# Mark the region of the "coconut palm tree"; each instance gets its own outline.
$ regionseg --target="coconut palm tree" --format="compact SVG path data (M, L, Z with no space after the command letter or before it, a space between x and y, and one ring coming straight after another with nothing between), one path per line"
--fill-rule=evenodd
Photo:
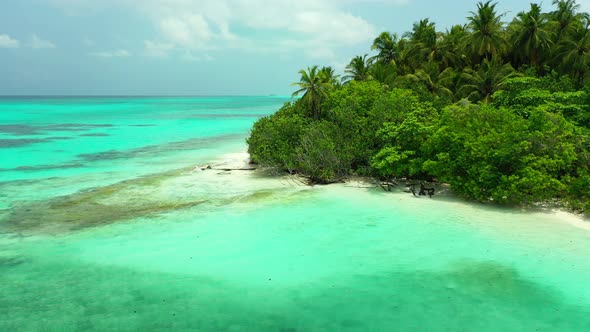
M372 50L376 50L378 54L370 58L370 62L373 63L379 62L385 64L395 64L399 57L399 53L397 47L398 41L399 39L397 34L393 33L386 32L382 32L377 38L375 38L371 47Z
M490 101L492 95L503 87L507 79L521 75L515 71L513 67L508 63L504 64L499 57L495 56L491 60L485 59L482 62L476 69L466 68L461 75L462 87L458 90L458 94L473 101L482 101L486 103Z
M462 25L455 25L440 36L440 39L437 44L439 55L437 59L444 67L452 67L457 70L462 69L465 65L467 61L467 54L465 41L468 35L467 27Z
M496 13L496 3L488 1L484 3L480 2L477 5L477 11L471 12L468 18L468 26L471 32L466 41L469 46L474 57L485 58L489 60L495 56L501 55L505 47L505 43L503 25L501 18L505 15Z
M430 93L438 97L446 97L452 99L454 94L451 89L455 75L455 72L452 67L448 67L441 72L437 63L429 62L423 66L423 69L416 70L414 74L409 74L404 76L403 79L423 84Z
M321 104L323 100L327 95L328 91L333 87L325 78L325 75L321 75L321 70L318 70L318 66L313 66L312 68L308 67L307 70L300 70L299 73L301 76L300 81L292 84L294 86L298 86L299 90L295 91L292 95L294 97L302 93L303 93L302 99L309 105L312 116L317 119L321 116Z
M396 67L392 64L386 64L379 62L377 62L370 67L369 74L372 79L379 82L387 88L393 88L395 80L397 76L397 72Z
M413 24L412 31L405 34L405 36L409 41L409 47L407 50L407 57L412 60L411 63L411 67L415 69L419 68L422 62L430 60L434 60L437 49L436 47L437 43L437 35L434 21L430 23L429 19L424 19Z
M555 34L555 43L559 42L570 33L579 28L583 18L583 14L579 13L580 5L574 0L553 0L552 4L558 7L556 10L552 11L549 15L553 22Z
M590 22L587 21L584 27L578 29L569 36L561 41L556 52L557 56L562 62L561 66L564 71L570 73L574 78L578 86L582 85L590 68Z
M396 66L398 74L402 75L414 72L413 66L415 62L410 53L411 48L412 44L408 39L404 37L399 40L397 44L398 54L399 54Z
M330 66L323 66L319 71L320 79L326 83L327 83L333 86L331 87L336 87L340 84L339 75L336 74L334 68Z
M406 34L410 41L417 44L421 43L422 44L427 47L433 46L436 42L436 30L434 22L430 22L428 18L427 18L413 24L412 32Z
M531 3L529 12L519 12L509 27L510 33L510 40L516 56L522 63L530 62L532 66L537 68L541 67L543 58L548 54L553 43L553 35L549 23L549 17L545 14L541 13L541 7L537 4Z
M350 63L346 66L345 71L346 75L342 77L342 82L346 83L352 80L359 81L364 81L370 79L369 68L369 64L367 60L367 54L361 56L357 56L352 59Z

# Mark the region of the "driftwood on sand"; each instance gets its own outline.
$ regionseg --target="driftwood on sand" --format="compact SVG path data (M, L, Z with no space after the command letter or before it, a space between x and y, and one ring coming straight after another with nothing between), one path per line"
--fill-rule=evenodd
M213 167L210 165L207 165L203 166L197 166L195 167L195 171L202 171L209 170L228 171L253 171L257 169L256 167L247 167L233 168Z
M214 170L229 171L253 171L257 169L258 168L252 167L248 167L244 168L210 168Z
M381 181L379 184L379 185L383 190L391 192L394 187L398 186L398 184L396 181L392 180L387 180L389 181Z
M428 183L423 181L419 182L408 182L407 180L405 184L407 188L406 191L411 193L415 196L428 196L431 198L435 193L435 183ZM399 186L398 180L385 180L387 181L382 181L378 184L383 190L391 192L393 188ZM418 191L417 187L418 184L420 186Z

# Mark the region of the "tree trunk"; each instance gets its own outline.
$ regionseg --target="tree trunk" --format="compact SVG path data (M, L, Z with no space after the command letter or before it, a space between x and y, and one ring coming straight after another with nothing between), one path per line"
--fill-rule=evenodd
M534 68L538 69L538 52L537 48L532 48L531 51L531 63Z

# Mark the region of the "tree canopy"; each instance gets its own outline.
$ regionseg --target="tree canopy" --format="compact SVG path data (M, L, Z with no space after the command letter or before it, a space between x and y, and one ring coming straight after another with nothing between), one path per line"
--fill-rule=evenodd
M400 178L443 181L450 184L456 192L470 199L507 204L521 204L551 200L557 200L575 209L590 211L590 74L590 15L581 12L575 0L554 0L554 11L543 12L538 4L533 3L528 10L518 13L511 22L504 22L505 15L497 11L495 1L480 2L468 15L465 23L455 25L445 32L437 31L436 24L428 19L418 20L407 33L384 32L375 38L371 50L375 53L353 57L341 80L331 67L314 66L300 72L299 88L294 94L304 96L286 105L276 113L257 121L248 140L250 153L254 161L307 176L312 183L331 183L351 174L366 175L387 179Z

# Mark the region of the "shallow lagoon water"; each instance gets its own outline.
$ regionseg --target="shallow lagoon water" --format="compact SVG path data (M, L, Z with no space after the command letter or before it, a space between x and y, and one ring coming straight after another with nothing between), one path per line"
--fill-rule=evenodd
M292 177L272 177L260 172L193 171L194 164L210 164L215 168L244 164L244 142L248 126L210 117L182 117L205 104L202 114L214 114L217 107L198 98L192 106L188 99L182 111L160 99L143 101L147 107L156 101L161 106L156 113L170 112L184 126L219 126L217 136L202 136L189 130L179 136L161 134L162 142L138 140L119 147L107 143L87 153L114 151L127 157L83 161L84 167L71 169L6 171L0 183L1 199L5 207L0 210L0 330L13 331L131 331L136 330L223 331L590 331L590 232L566 222L562 214L496 208L466 203L451 197L417 198L402 192L388 193L362 182L308 188ZM242 108L225 107L223 112L268 114L283 101L262 99ZM45 143L71 152L61 163L77 160L83 152L55 141L33 145L40 154ZM11 159L12 166L32 164L32 159L22 159L12 147L0 151ZM124 121L148 124L144 113L137 113ZM203 142L185 150L172 147L187 146L180 142ZM98 122L113 123L107 113Z

